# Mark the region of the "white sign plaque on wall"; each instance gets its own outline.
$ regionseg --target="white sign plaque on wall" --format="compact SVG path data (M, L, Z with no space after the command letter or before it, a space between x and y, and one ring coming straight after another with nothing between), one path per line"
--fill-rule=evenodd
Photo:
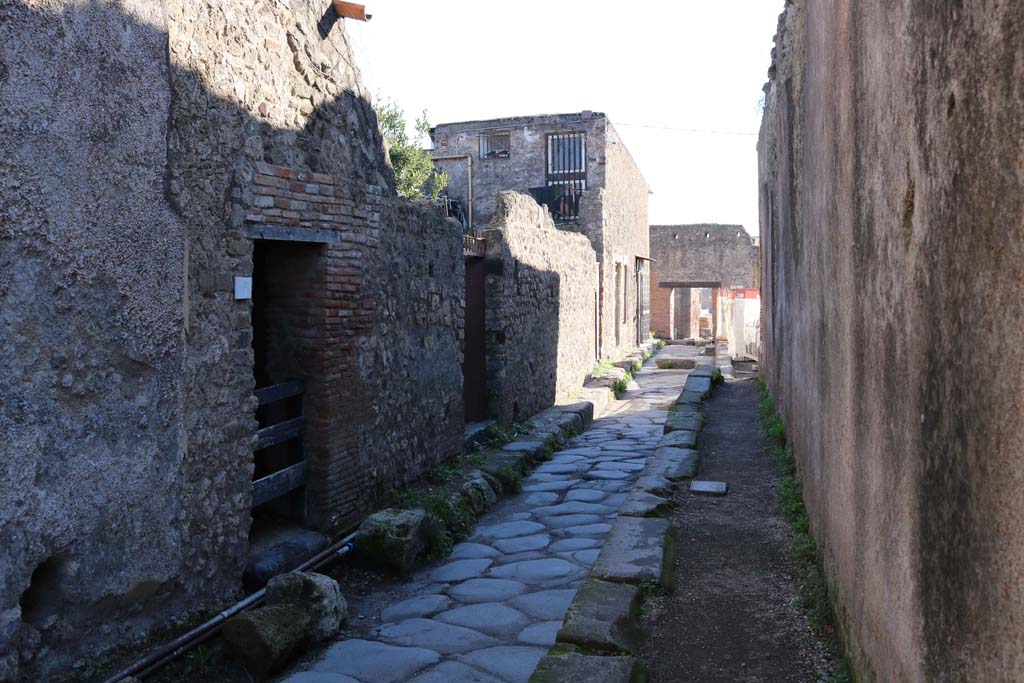
M252 277L242 277L236 276L234 279L234 300L247 300L252 298Z

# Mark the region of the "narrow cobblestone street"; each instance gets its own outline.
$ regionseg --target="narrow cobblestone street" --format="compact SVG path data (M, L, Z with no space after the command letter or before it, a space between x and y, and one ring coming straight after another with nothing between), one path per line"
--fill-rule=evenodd
M405 588L405 599L383 610L373 639L349 639L331 645L308 670L282 679L288 683L381 683L462 681L524 683L553 642L580 583L597 557L605 537L631 487L660 438L668 406L679 393L689 371L660 369L650 360L621 401L611 403L607 412L523 481L523 493L502 502L480 520L480 524L468 541L458 544L446 561L415 573ZM693 355L693 348L668 347L658 357Z

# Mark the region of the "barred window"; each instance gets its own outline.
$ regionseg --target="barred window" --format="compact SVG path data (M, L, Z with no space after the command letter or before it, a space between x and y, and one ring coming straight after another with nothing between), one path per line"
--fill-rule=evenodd
M510 155L510 135L509 131L486 133L480 136L480 158L484 159L489 158L508 158Z

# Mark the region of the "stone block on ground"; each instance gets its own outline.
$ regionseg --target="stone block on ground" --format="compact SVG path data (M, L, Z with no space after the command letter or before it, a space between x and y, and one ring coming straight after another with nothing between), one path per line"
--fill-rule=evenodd
M289 605L268 605L245 612L229 619L221 629L221 636L233 656L252 674L258 678L263 678L287 664L291 658L299 652L309 635L310 618L302 609Z
M726 495L727 491L727 485L725 482L711 481L703 481L693 480L690 485L690 492L696 494L718 496Z
M477 469L467 474L461 489L461 493L475 514L480 515L496 503L500 492L492 486L492 480Z
M636 490L630 494L619 510L619 515L635 517L661 517L667 515L674 506L670 500L644 491Z
M712 378L714 371L714 366L706 363L698 364L694 372L690 373L689 377L703 377Z
M361 683L356 679L342 674L321 672L304 671L292 675L282 680L280 683Z
M315 641L323 641L335 637L344 625L346 620L347 605L337 582L330 577L316 573L295 572L274 577L267 585L265 602L268 606L281 605L290 605L300 609L310 618L310 637Z
M647 461L644 472L648 474L656 474L664 477L674 482L686 479L691 479L697 475L700 459L699 454L696 450L688 448L679 448L668 446L659 446Z
M659 369L692 369L696 367L696 360L693 358L682 358L664 357L662 358L657 358L655 362Z
M640 683L645 680L642 664L636 658L625 656L600 656L586 655L574 652L560 654L550 654L541 659L528 683Z
M247 591L254 592L265 585L272 577L292 570L328 546L327 536L310 530L292 527L276 529L264 538L258 538L252 545L243 575L243 585Z
M419 509L407 510L391 508L381 511L369 516L361 525L354 540L355 551L354 556L357 561L367 565L392 569L403 573L411 570L425 554L429 545L429 533L428 518L425 512Z
M663 430L664 435L674 435L672 439L659 442L659 446L666 446L684 448L695 448L699 430L679 429L666 420Z
M595 406L593 402L588 400L576 400L566 399L566 402L557 404L556 407L561 411L578 415L581 421L579 428L579 432L586 430L592 422L595 416Z
M582 583L565 617L557 636L557 642L573 644L592 652L620 653L625 652L634 653L636 649L640 603L638 588L628 584L614 583L588 578Z
M644 581L656 581L669 588L673 578L672 564L674 548L669 522L665 519L633 517L618 517L614 522L599 556L592 569L592 575L599 579L613 582L638 584Z
M585 387L591 388L598 387L612 388L617 380L625 380L626 372L624 369L617 367L612 367L601 372L595 375L591 375L585 382Z

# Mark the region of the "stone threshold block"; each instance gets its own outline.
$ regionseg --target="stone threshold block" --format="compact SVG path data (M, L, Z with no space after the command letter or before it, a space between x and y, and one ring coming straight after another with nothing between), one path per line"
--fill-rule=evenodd
M658 582L666 588L671 587L674 576L672 569L675 547L674 540L668 520L655 518L627 517L618 517L614 522L603 547L592 569L592 576L605 581L636 584L646 581Z
M577 592L556 638L556 642L575 645L589 652L620 653L635 653L639 632L640 599L638 587L632 585L606 582L593 578L587 578Z
M550 654L541 659L528 683L641 683L647 679L641 662L633 657L623 656L597 656L585 655L574 652L568 652L559 654Z

